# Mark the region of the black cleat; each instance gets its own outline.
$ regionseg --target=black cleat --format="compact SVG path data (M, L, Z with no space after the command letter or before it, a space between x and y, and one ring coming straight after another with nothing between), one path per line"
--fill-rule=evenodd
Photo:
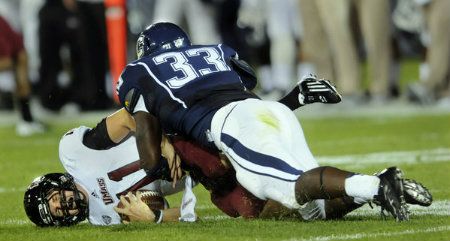
M384 170L377 175L380 179L380 184L378 194L374 198L373 202L381 207L381 213L383 217L386 217L384 210L386 210L398 221L404 221L409 219L409 215L407 205L403 193L403 176L402 172L399 168L395 167L391 167Z
M414 204L422 206L430 206L432 202L432 196L428 189L420 183L414 180L410 179L404 179L403 182L403 188L404 192L403 192L406 203L410 204Z
M428 189L421 183L420 183L415 180L411 179L405 179L407 178L403 179L403 193L406 203L408 204L424 206L430 206L433 200L432 195ZM379 176L384 170L383 171L379 173L375 173L374 175Z

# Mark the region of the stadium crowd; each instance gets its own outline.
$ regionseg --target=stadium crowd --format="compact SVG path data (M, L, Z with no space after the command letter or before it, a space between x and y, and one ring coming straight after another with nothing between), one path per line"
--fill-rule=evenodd
M79 111L102 110L117 107L112 90L118 76L110 73L115 56L111 52L112 41L126 36L111 36L107 24L121 12L111 7L111 3L122 3L126 12L126 30L128 46L123 46L127 51L125 63L135 58L134 44L139 34L149 23L163 21L176 23L188 31L194 43L203 44L225 43L233 48L257 70L259 94L264 98L277 99L284 95L308 72L334 81L343 96L341 105L352 106L365 104L380 105L402 98L414 103L450 106L449 68L450 59L450 0L343 0L339 1L315 0L125 0L121 1L97 0L0 0L0 109L12 109L15 105L21 114L21 120L17 125L17 134L25 136L44 131L44 126L34 117L30 102L35 99L43 109L58 112L72 108ZM417 58L420 62L419 76L407 86L400 85L400 63L407 58ZM363 83L363 63L368 63L368 83Z

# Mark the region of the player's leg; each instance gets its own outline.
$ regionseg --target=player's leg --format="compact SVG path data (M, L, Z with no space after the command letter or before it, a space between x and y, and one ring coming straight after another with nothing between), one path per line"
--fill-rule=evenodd
M15 93L21 117L21 121L17 123L16 130L17 134L21 136L27 136L36 133L40 133L44 131L43 126L38 123L34 122L30 108L31 86L28 77L28 69L27 56L23 44L23 40L21 35L12 29L7 21L0 17L0 32L2 32L0 39L0 71L6 70L14 73L16 90Z
M295 10L297 9L295 1L280 1L271 0L266 1L267 13L267 32L271 43L270 50L270 61L271 59L273 82L276 89L280 90L285 94L293 84L294 76L294 68L296 60L296 54L295 33L291 30L295 27L291 27L297 18Z
M157 0L155 1L153 22L171 22L177 24L181 24L182 19L183 15L183 8L185 8L186 4L187 1L183 0L173 0L169 1L163 0Z
M347 196L326 200L322 203L325 215L321 218L332 219L336 219L341 218L350 212L364 205L365 201L359 198L355 200L355 197L345 195ZM422 184L412 179L404 179L402 188L405 201L407 204L425 206L431 205L432 201L432 196L428 189ZM318 171L326 171L322 168L314 169L303 174L301 178L306 182L308 178L311 178L309 183L301 193L306 196L311 196L306 199L312 199L316 198L329 197L333 195L329 193L323 193L320 196L320 192L328 192L324 189L332 188L334 184L326 183L321 184L321 188L317 188L317 184L313 183L319 179L312 174L313 173L318 174ZM330 170L327 175L334 176L331 178L325 178L329 181L334 182L338 184L336 189L342 189L342 180L348 172L330 169L330 167L324 167ZM318 212L314 209L320 208L320 204L315 199L311 205L300 210L303 214L303 216L314 216L313 214ZM395 174L396 168L391 167L376 174L377 177L381 177L383 180L391 178L388 176ZM382 204L375 200L381 198L378 192L374 202ZM344 176L339 178L339 174ZM393 182L392 186L396 186ZM334 174L331 172L337 172ZM344 182L344 188L346 183Z
M326 201L329 209L339 210L339 212L329 213L330 216L341 216L355 209L360 205L370 201L378 202L383 208L388 209L398 220L407 219L406 206L403 194L403 181L401 171L396 168L389 168L389 171L377 176L361 174L338 169L333 167L318 167L317 163L311 153L306 142L302 129L295 115L287 113L278 113L279 116L283 116L286 121L283 126L285 136L283 145L292 148L287 150L294 155L300 163L303 171L300 175L295 188L297 202L301 205L311 206L310 202L314 201L313 210L317 211L312 217L317 218L317 216L322 217L325 212L319 213L317 210L323 209L323 201L316 201L321 199L330 200L338 198L346 198L345 201L350 201L346 197L351 197L355 205L341 205L343 200L331 202ZM278 108L274 112L278 111L284 112L283 108ZM390 205L387 201L394 201L394 205ZM301 215L305 217L309 215Z
M219 35L216 25L215 18L216 20L216 13L214 7L208 3L204 3L204 1L196 0L191 0L186 4L185 13L186 19L189 29L190 34L192 41L198 44L210 44L217 43L221 41Z
M319 167L308 148L300 126L294 114L287 107L278 103L251 99L231 104L219 110L213 118L211 132L212 136L217 147L225 153L236 171L236 177L239 183L258 198L275 200L290 209L306 209L306 213L301 213L304 218L323 218L325 215L323 199L331 200L337 198L352 197L356 205L372 201L377 202L399 220L404 220L408 218L405 201L403 195L403 181L401 171L396 168L391 168L386 172L378 176L357 174L331 167ZM313 210L312 216L307 210Z
M398 221L403 221L408 219L408 212L406 202L404 197L403 176L401 170L395 167L391 167L385 170L380 174L376 176L366 175L348 172L331 167L320 167L308 171L302 174L299 178L296 184L296 195L298 203L302 205L318 199L325 199L329 200L337 198L352 197L355 204L362 204L372 201L381 207L382 211L386 210ZM349 211L353 210L350 206Z
M236 178L241 185L250 192L257 197L264 200L269 199L276 201L291 209L295 209L300 207L295 198L295 183L301 173L305 170L318 166L317 163L311 166L307 163L299 163L289 150L289 146L284 144L286 139L291 139L284 135L290 135L289 131L285 130L284 119L277 115L278 109L282 109L294 114L285 106L276 102L262 101L254 99L250 99L233 103L220 109L215 115L212 122L211 131L211 135L217 147L225 153L236 172Z
M289 111L290 115L282 115L287 109L271 102L264 102L265 107L269 107L270 112L266 112L266 108L260 108L249 103L237 107L228 115L232 118L222 127L225 134L235 136L242 143L234 144L224 139L223 145L227 148L225 152L229 157L237 173L237 179L247 189L255 195L263 199L272 199L266 205L259 218L279 218L292 215L293 210L289 211L285 207L295 209L294 213L300 214L306 220L342 217L349 212L361 206L365 201L355 203L352 197L346 196L344 187L345 183L345 177L354 174L329 167L326 175L331 178L326 180L337 185L332 187L328 182L327 186L331 189L324 192L315 189L316 172L319 168L308 147L299 123L296 117ZM310 183L312 188L306 187L303 194L311 199L305 198L305 202L299 204L306 204L301 207L293 201L292 190L295 186L292 181L296 174L306 177L301 183ZM253 119L252 114L247 110L254 110L258 117L263 123ZM247 121L242 123L232 119L236 114ZM375 195L378 190L378 181L374 184ZM279 205L269 205L274 203L283 204L284 208ZM264 160L270 160L270 164L264 164ZM254 134L246 133L250 128ZM379 178L371 176L376 182ZM242 150L249 147L252 149ZM333 200L322 200L334 198ZM285 153L295 153L291 155ZM247 156L243 157L244 152ZM322 199L313 201L313 199ZM250 126L246 127L250 122Z

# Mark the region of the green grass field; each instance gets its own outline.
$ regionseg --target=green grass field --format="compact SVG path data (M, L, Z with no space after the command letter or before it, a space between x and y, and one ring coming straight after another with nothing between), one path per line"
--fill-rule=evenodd
M0 240L128 240L132 241L147 240L316 240L379 240L383 239L396 240L450 240L450 196L449 183L450 169L450 112L414 109L410 111L399 113L395 111L366 111L333 112L316 116L315 111L322 112L323 108L316 110L296 111L302 124L311 149L321 164L326 164L349 170L371 174L390 165L397 165L403 169L407 177L416 179L428 186L434 196L434 204L428 208L412 208L411 221L398 223L391 219L381 220L378 208L372 209L365 207L349 215L343 221L327 221L305 222L294 220L277 221L273 220L254 220L232 219L225 216L211 204L206 191L201 186L194 189L198 199L197 212L202 220L192 224L183 223L154 225L150 224L138 224L108 227L95 227L85 223L69 228L37 228L28 221L22 207L23 190L34 177L47 172L63 170L59 163L57 149L59 138L67 130L81 124L92 126L99 118L72 118L70 122L61 117L50 123L50 131L46 134L25 138L15 137L13 125L3 124L0 128L0 172L0 204ZM182 196L176 195L168 198L172 205L177 205Z
M48 133L27 138L19 138L14 133L14 119L10 113L0 113L0 212L0 240L31 240L35 241L62 240L106 240L113 241L168 240L172 241L203 240L347 240L450 240L450 110L411 107L401 104L396 106L371 108L367 105L350 110L337 107L319 106L297 111L310 147L320 164L333 166L353 171L371 174L391 165L398 165L405 173L406 177L419 180L430 189L434 197L434 202L429 208L411 207L411 221L396 223L393 219L381 220L378 207L370 209L367 205L348 215L343 221L327 221L305 222L294 220L275 221L271 220L248 220L228 218L212 205L207 192L200 185L194 189L198 199L197 212L201 220L193 224L179 223L155 225L151 224L138 224L103 227L95 227L85 223L69 228L37 228L27 220L22 204L24 190L34 177L49 172L63 171L58 159L58 140L68 129L81 125L92 126L107 113L65 117L43 116L51 128ZM402 87L417 76L417 62L407 60L402 67ZM177 206L181 198L181 194L167 197L172 206Z

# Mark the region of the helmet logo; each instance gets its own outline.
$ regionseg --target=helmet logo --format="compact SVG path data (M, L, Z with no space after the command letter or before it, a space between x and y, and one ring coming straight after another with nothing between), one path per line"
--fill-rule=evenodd
M119 79L116 84L116 94L119 95L119 93L120 89L123 84L123 80L120 76Z
M41 182L43 181L44 177L42 176L35 178L32 182L28 188L28 189L32 189L40 185Z
M179 38L175 40L174 39L174 44L176 48L182 47L184 42L184 38Z
M163 49L167 50L172 48L171 43L167 43L165 44L164 44L160 47Z
M50 213L48 209L47 208L46 204L42 203L41 202L38 206L39 213L42 220L45 224L51 224L52 221Z
M144 35L140 35L137 41L136 49L137 57L138 59L144 56L144 40L145 36Z
M168 51L172 49L182 48L182 47L191 45L189 38L185 32L178 26L172 23L166 22L161 22L150 25L142 32L137 40L136 45L136 51L138 59L139 59L147 55L149 55L159 51Z

